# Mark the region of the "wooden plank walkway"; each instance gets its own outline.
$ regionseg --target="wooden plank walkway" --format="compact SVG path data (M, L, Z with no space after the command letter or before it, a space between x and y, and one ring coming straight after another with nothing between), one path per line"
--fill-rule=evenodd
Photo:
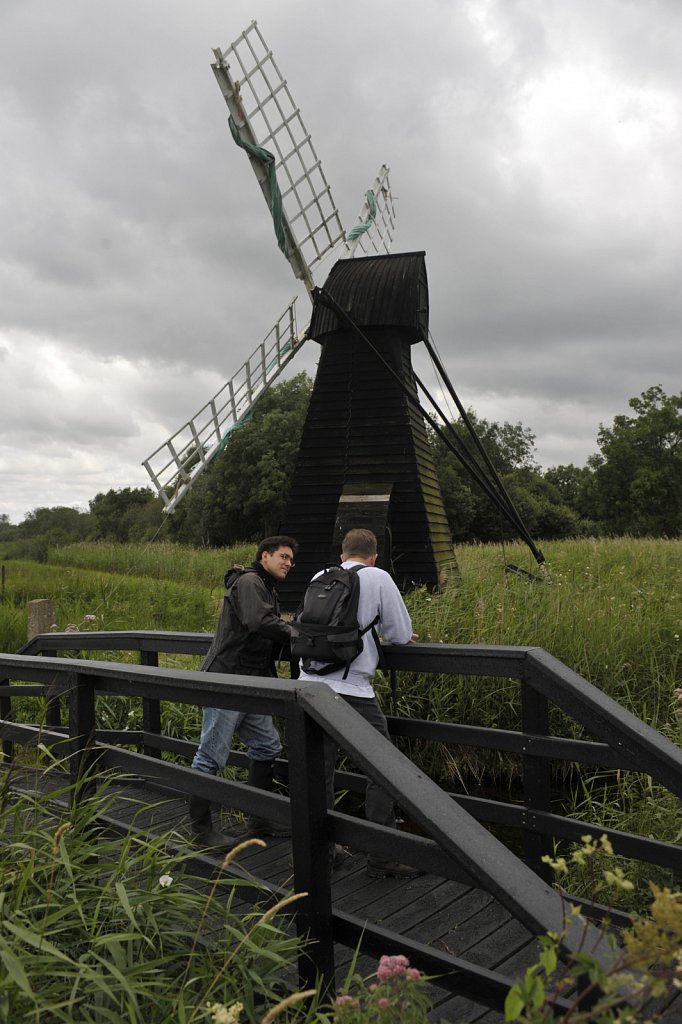
M335 910L358 916L371 924L383 926L469 962L514 979L536 960L539 947L535 937L486 891L426 874L413 879L371 878L366 872L365 854L349 852L347 859L332 875L332 897ZM168 850L186 854L188 846L187 802L140 781L108 786L104 821L116 830L133 830L143 834L168 835ZM268 903L267 889L272 893L270 900L294 893L291 842L287 839L269 838L264 848L255 846L242 852L233 866L235 874L254 880L265 888L257 893L262 905ZM470 1024L503 1024L503 1015L465 997L452 994L434 981L428 985L433 1004L432 1020ZM41 776L31 770L12 768L12 788L39 790L47 800L55 786L54 777ZM221 865L222 858L198 852L190 867L209 880ZM337 943L334 950L338 984L343 984L352 961L353 951ZM376 959L364 955L358 958L356 971L366 978L376 970ZM221 827L234 832L241 828L240 821L223 810ZM671 1008L665 1016L667 1024L682 1024L682 1009ZM233 903L238 912L253 910L253 904ZM294 973L287 982L296 987Z
M332 896L335 909L357 916L373 924L384 926L484 967L513 977L535 961L538 947L534 937L487 893L456 882L424 874L414 879L372 878L367 874L365 854L349 852L347 859L332 875ZM168 836L169 851L187 852L187 803L141 782L107 786L105 822L116 828ZM276 898L294 893L291 842L287 839L267 838L265 848L255 846L242 852L234 865L235 871L271 890ZM501 1024L504 1016L461 996L455 996L435 982L428 987L434 1004L433 1020ZM47 800L55 787L54 778L15 768L13 772L13 788L33 789L38 785ZM335 950L338 984L343 983L351 966L353 951L337 943ZM199 853L191 865L208 879L219 868L222 858ZM376 957L360 956L355 969L366 977L376 971ZM233 832L243 828L239 820L222 811L222 827ZM243 902L243 911L254 908ZM259 896L266 903L266 892Z

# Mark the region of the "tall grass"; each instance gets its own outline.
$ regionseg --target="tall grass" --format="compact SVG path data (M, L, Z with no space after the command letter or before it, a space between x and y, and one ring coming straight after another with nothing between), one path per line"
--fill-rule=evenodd
M20 776L18 789L11 790L12 772L6 773L0 795L0 833L4 840L0 865L0 1020L15 1022L85 1022L142 1021L157 1024L210 1022L218 1019L208 1005L227 1007L242 1004L240 1020L257 1021L286 994L282 978L292 974L302 944L287 930L281 907L250 909L241 897L258 886L221 870L209 884L190 870L191 850L181 853L173 834L140 837L111 835L97 821L114 799L109 780L98 775L97 792L86 798L79 784L81 801L69 811L62 808L72 789L64 786L60 766L41 764L33 776ZM227 857L223 867L240 854L238 849ZM294 1012L281 1020L307 1018ZM148 809L139 805L140 816ZM46 800L46 782L51 793Z
M682 591L682 540L616 538L559 541L543 544L547 566L540 572L530 564L524 546L465 546L457 550L460 574L440 595L416 588L406 598L416 631L423 642L503 644L542 647L657 729L673 729L676 725L674 690L681 683ZM51 551L49 565L19 561L7 563L5 604L0 606L0 637L2 650L16 650L23 640L25 604L34 597L54 600L58 627L81 623L86 615L98 616L90 628L213 631L222 595L222 576L233 563L248 563L256 553L253 544L217 550L195 549L169 543L137 545L77 544ZM404 675L400 685L400 707L404 714L512 728L518 725L517 685L504 681ZM508 562L532 568L537 579L503 570Z
M503 571L505 562L520 563L525 549L508 546L505 552L491 545L459 548L460 578L442 595L432 595L421 589L407 598L415 629L423 642L501 644L542 647L654 727L663 729L674 723L674 688L680 684L682 621L682 542L674 540L644 540L623 538L545 543L546 569L536 573L537 579ZM460 720L496 725L509 720L505 708L507 686L492 680L484 693L476 692L479 682L440 682L437 694L421 695L422 705L435 701L438 709L463 714Z
M195 548L170 542L158 542L146 545L84 542L50 549L49 562L55 565L114 573L129 576L186 583L207 589L220 588L226 570L234 564L248 564L255 558L256 544L242 544L222 549Z
M25 609L29 601L39 598L51 598L55 607L55 623L61 632L70 624L81 625L86 615L96 615L95 628L108 630L143 629L209 631L213 629L221 595L220 578L211 587L154 576L132 576L122 572L20 561L14 561L7 564L6 581L7 597L4 608L11 606Z

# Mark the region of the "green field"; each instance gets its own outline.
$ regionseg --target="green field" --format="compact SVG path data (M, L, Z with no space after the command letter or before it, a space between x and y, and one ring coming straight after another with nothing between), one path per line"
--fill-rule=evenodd
M406 596L415 629L423 642L530 645L542 647L650 724L674 735L679 731L674 690L681 685L680 638L682 634L682 541L621 538L548 542L543 546L547 562L537 581L503 570L506 563L520 564L536 571L523 546L464 546L457 550L460 573L445 592L436 595L419 588ZM15 651L26 641L26 605L32 599L49 598L54 602L57 628L64 630L70 623L82 628L211 631L219 608L224 571L234 563L247 563L254 555L254 546L215 550L189 548L168 543L143 546L103 544L77 544L51 550L48 564L14 561L5 563L5 596L0 608L0 650ZM503 703L480 699L471 685L456 693L450 684L404 679L400 695L404 713L500 726L506 714ZM85 623L85 615L97 617Z

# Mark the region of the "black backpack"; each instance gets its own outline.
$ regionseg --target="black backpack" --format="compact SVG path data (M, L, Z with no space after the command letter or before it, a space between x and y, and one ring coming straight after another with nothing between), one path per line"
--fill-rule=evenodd
M371 630L381 658L381 646L375 629L379 615L364 629L360 629L357 618L360 587L358 573L365 565L354 565L347 569L340 566L328 567L308 584L302 604L296 613L291 626L291 651L293 656L302 660L304 671L311 674L325 675L337 670L339 666L345 666L344 679L347 677L351 662L363 651L363 634ZM322 667L314 669L309 665L312 661L324 663Z

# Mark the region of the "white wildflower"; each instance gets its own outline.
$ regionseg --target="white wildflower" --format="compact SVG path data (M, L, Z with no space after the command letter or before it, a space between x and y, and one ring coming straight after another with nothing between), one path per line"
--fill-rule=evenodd
M239 1002L235 1002L228 1007L221 1003L207 1004L207 1008L212 1017L213 1024L237 1024L241 1013L243 1009L243 1004Z
M171 886L174 880L173 877L168 874L163 874L159 879L159 884L162 888L166 888Z

